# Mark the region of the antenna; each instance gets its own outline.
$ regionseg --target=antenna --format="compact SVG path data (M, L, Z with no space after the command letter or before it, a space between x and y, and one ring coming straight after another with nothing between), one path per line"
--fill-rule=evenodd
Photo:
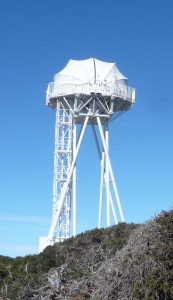
M83 60L70 60L66 66L54 77L54 81L49 83L46 94L46 105L56 111L55 132L54 172L53 189L53 200L52 221L48 236L40 237L39 249L40 253L46 246L63 241L71 236L76 236L76 162L85 131L88 125L92 127L93 134L100 161L100 190L98 216L98 228L101 228L102 221L104 194L106 195L106 224L108 228L111 224L111 212L116 225L119 221L124 223L124 217L109 155L109 121L113 120L131 108L135 101L135 89L128 86L128 79L122 74L114 63L104 62L94 58ZM81 129L77 138L77 126L81 126ZM72 235L70 232L70 224L72 218ZM97 133L98 131L100 135L101 145L100 145ZM72 208L73 214L71 219L71 210ZM116 210L115 207L115 199L116 201Z

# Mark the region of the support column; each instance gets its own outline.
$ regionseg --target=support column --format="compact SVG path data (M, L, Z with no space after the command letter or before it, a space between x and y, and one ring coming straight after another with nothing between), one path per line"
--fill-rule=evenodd
M75 238L76 234L76 162L74 167L73 174L73 188L72 186L73 194L73 235ZM76 124L73 124L73 157L75 156L76 152Z
M58 174L58 154L57 150L58 146L59 128L58 125L59 115L59 111L57 108L56 112L55 127L55 141L54 158L54 170L53 187L53 203L52 216L53 220L55 215L56 215L57 201L57 190ZM58 102L57 105L58 107Z
M114 177L112 168L109 156L107 147L103 132L102 125L101 127L100 117L97 117L97 121L99 129L102 142L106 157L107 163L108 161L108 166L110 174L110 176L111 178L114 191L117 202L118 207L120 214L120 215L122 222L124 222L124 218L122 209L119 196L118 191L116 186Z
M84 123L82 127L82 129L78 142L76 149L75 155L74 155L72 163L68 174L67 179L65 184L61 195L58 202L58 207L56 215L54 219L50 228L49 234L48 236L48 240L51 242L53 240L56 227L57 223L59 219L59 217L61 213L64 199L68 190L71 179L76 161L79 150L84 134L86 127L90 116L90 112L88 115L86 115Z
M107 217L107 227L111 226L110 225L110 192L109 175L109 171L108 160L106 156L105 169L105 173L106 189L106 209L107 215L106 213ZM108 151L109 144L108 146L109 142L109 134L108 129L108 125L107 121L104 125L104 131L105 141L107 149Z
M102 212L103 196L104 180L107 185L106 179L105 168L105 154L103 149L102 152L101 152L99 143L96 132L94 125L92 125L92 127L94 138L96 145L96 146L98 153L101 165L101 171L100 186L100 190L99 207L99 215L98 224L98 228L101 228L102 218ZM118 224L118 221L114 206L111 194L110 188L107 189L109 189L109 193L110 207L111 207L114 220L115 224Z
M105 158L104 160L105 156L103 151L102 153L101 164L101 171L100 186L100 191L99 206L99 213L98 226L99 230L101 227L102 215L102 211L103 195L103 190L104 174L104 164Z

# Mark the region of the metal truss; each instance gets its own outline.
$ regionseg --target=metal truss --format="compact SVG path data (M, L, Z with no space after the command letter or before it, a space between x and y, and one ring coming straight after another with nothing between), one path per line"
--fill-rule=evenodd
M53 202L53 214L52 223L46 244L52 244L59 241L62 241L70 236L70 223L71 201L71 184L73 180L73 236L77 235L76 234L76 161L79 150L89 118L89 115L87 115L84 121L80 135L76 146L76 123L75 125L71 113L61 109L57 108L56 120L55 149L54 175ZM73 140L71 139L73 134Z
M66 184L69 171L71 165L72 157L72 115L68 110L61 108L59 103L56 111L55 134L55 141L54 164L54 171L53 194L53 210L52 223L54 223L56 219L57 214L59 210L59 200L63 191L65 184ZM70 183L66 192L61 209L61 213L60 213L58 218L56 227L53 234L52 238L54 242L63 240L70 237L70 219L71 197L71 183Z
M41 252L47 245L51 245L57 242L62 241L70 237L70 229L71 217L72 219L72 235L76 237L76 163L81 143L83 139L87 125L91 125L93 130L93 134L98 152L99 156L101 169L100 186L99 211L98 216L98 227L102 227L103 204L105 194L106 208L106 225L111 226L111 213L115 224L118 224L118 218L124 223L124 218L111 164L109 154L109 134L108 121L112 118L113 112L113 105L110 99L102 99L94 95L83 99L77 97L73 98L62 97L56 100L56 112L55 135L54 169L53 198L53 211L52 222L48 236L42 238L42 245L39 247ZM78 138L77 135L77 124L81 124L81 128ZM97 132L98 131L100 134L100 140L97 136ZM96 131L96 125L99 130ZM116 201L116 210L115 207L115 199ZM126 106L124 110L127 110Z

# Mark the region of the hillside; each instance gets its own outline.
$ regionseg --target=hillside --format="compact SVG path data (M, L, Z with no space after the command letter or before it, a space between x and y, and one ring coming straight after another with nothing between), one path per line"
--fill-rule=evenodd
M128 224L120 224L107 229L95 230L89 231L76 237L50 247L46 248L42 254L23 257L18 257L14 259L7 257L0 256L0 300L27 300L31 299L38 300L53 300L57 299L82 300L86 299L105 300L113 299L120 300L173 300L173 210L167 212L163 212L156 218L142 225Z

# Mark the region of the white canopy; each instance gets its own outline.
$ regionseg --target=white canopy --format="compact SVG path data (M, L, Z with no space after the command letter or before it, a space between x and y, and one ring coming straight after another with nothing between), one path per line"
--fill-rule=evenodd
M96 81L106 82L107 83L119 80L124 82L128 80L127 79L119 70L115 64L116 63L112 63L104 62L94 58L89 58L91 59L81 60L69 60L69 61L65 67L65 68L55 75L54 79L54 83L59 86L61 85L68 84L73 84L78 85Z
M80 94L83 95L100 94L103 96L113 96L124 100L128 100L133 102L135 98L135 90L128 86L128 82L127 78L120 72L115 63L104 62L94 58L83 60L70 60L64 68L58 73L54 77L54 81L49 83L46 94L47 103L49 103L50 99L54 99L57 97Z

